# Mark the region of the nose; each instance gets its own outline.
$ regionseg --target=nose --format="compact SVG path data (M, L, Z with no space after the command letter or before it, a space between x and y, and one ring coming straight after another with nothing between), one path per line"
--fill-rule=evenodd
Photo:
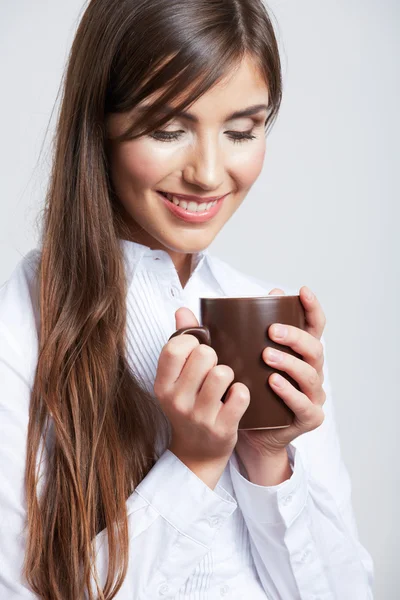
M192 150L185 153L185 162L183 170L183 177L187 183L207 191L211 191L219 189L223 185L225 167L222 149L213 135L208 135L201 139L199 138L198 142L192 146Z

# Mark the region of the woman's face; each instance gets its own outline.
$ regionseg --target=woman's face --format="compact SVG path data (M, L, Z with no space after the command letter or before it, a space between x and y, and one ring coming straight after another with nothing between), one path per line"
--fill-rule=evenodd
M266 143L264 126L267 114L268 88L252 64L247 58L230 78L216 85L195 102L188 112L194 119L181 116L170 121L162 129L137 139L117 144L110 143L110 169L114 188L128 215L129 222L132 226L132 240L147 245L153 249L163 249L169 253L176 266L181 265L187 255L208 247L218 233L240 205L262 169ZM207 198L225 196L218 211L212 218L200 223L186 222L171 212L157 190L174 194L199 196L202 202L207 202ZM127 114L110 114L107 122L109 138L119 134L127 127ZM230 118L234 112L241 111L255 105L266 105L251 116ZM176 132L176 139L165 141L172 132ZM255 139L232 139L252 135Z

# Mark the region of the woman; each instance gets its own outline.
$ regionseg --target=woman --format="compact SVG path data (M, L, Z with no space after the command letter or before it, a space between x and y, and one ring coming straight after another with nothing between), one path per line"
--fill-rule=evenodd
M241 204L261 171L266 145L265 134L278 114L281 98L281 67L272 24L261 0L91 0L81 21L70 54L56 136L53 168L47 195L40 248L27 254L0 290L0 452L1 476L0 597L55 600L101 599L212 598L291 599L308 598L363 600L372 597L373 568L370 555L359 542L352 508L349 476L341 458L322 335L326 319L317 298L308 298L306 285L299 292L308 319L306 332L288 326L286 339L270 336L299 352L305 360L271 362L265 351L262 358L297 379L301 392L288 383L280 389L273 375L268 381L296 414L294 426L281 430L237 431L238 423L250 400L248 388L239 382L232 385L225 403L219 402L235 375L227 365L217 365L216 353L189 335L168 339L177 328L199 324L199 296L298 293L249 277L208 253L207 247Z

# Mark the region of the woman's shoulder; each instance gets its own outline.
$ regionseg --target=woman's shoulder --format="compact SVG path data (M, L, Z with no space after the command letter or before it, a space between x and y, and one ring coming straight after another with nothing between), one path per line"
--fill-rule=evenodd
M18 357L23 361L26 376L32 373L37 361L38 332L39 322L39 296L37 272L41 253L40 249L36 248L29 251L17 264L9 277L0 287L0 351L2 355Z

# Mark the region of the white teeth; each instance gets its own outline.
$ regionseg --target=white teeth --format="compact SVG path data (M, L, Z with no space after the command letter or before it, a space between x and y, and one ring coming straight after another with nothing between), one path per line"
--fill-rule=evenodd
M180 200L174 196L168 195L168 199L174 203L175 205L179 206L184 209L193 212L202 212L209 209L217 203L217 200L208 203L204 203L198 204L197 202L193 201L188 202L184 200Z

